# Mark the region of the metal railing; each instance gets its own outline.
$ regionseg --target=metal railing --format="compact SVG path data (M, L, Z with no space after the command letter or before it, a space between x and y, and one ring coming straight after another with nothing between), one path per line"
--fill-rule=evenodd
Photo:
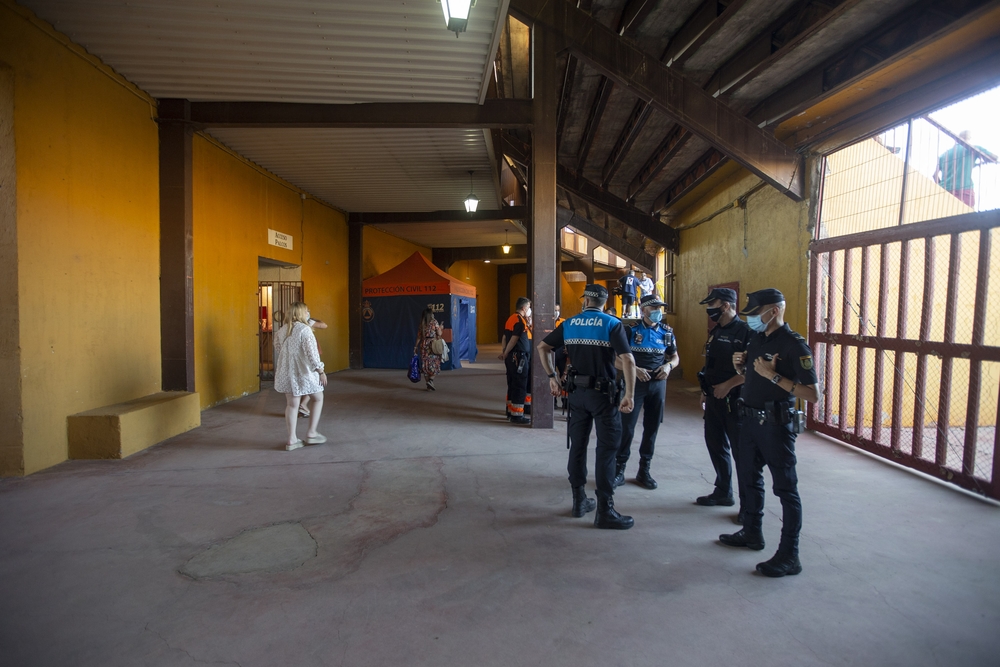
M815 240L811 244L810 338L824 395L822 402L812 407L808 427L869 451L993 498L1000 498L1000 433L996 427L1000 418L1000 262L991 263L992 249L1000 244L1000 211L973 213Z

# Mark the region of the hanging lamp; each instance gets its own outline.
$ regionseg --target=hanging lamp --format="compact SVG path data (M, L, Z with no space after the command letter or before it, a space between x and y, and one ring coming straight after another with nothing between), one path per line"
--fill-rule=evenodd
M509 244L507 236L507 230L505 227L505 242L503 246L502 245L502 250L504 254L509 254L510 251L512 246L510 245Z
M470 178L470 193L465 200L466 211L470 213L476 212L478 206L479 200L475 195L472 180L473 170L469 170Z

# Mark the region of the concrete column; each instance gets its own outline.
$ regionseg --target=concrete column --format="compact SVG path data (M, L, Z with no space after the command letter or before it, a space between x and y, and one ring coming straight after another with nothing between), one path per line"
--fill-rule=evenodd
M556 186L557 148L556 144L557 112L558 105L555 38L548 30L536 24L532 30L533 119L531 180L531 224L528 237L529 247L528 263L533 314L533 341L537 343L554 328L554 305L556 301L557 260ZM532 427L551 429L553 425L553 401L549 393L549 383L541 363L532 363L532 375L530 386L532 397Z
M14 131L14 74L11 68L0 63L0 285L4 285L0 292L0 425L0 476L19 476L24 474L23 430L21 380L17 227L16 171Z
M349 368L354 369L364 368L363 359L363 323L362 319L363 285L363 234L364 226L359 224L351 224L348 228L348 288L349 310Z
M193 304L193 216L192 192L193 182L192 149L193 129L190 123L190 102L182 99L163 99L158 102L159 117L160 241L160 286L162 386L163 390L195 391Z

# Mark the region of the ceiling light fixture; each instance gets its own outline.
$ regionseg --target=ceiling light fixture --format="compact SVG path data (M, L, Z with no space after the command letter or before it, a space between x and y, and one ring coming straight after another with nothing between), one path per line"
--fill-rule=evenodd
M460 32L466 32L471 7L475 5L475 0L440 0L446 24L447 30L455 32L457 38Z
M466 211L470 213L476 212L478 206L479 200L475 195L472 181L473 169L468 172L470 175L470 193L465 200ZM447 0L443 0L443 2L447 2Z
M507 229L505 229L505 242L502 248L504 254L509 254L510 251L512 246L510 245L509 244L507 236Z

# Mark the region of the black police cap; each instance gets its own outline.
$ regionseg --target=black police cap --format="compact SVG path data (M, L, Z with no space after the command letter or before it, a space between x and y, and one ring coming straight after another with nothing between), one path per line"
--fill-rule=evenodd
M666 304L662 301L654 294L649 294L641 297L640 302L640 307L651 306L665 306Z
M785 301L783 294L779 290L772 288L768 288L748 294L748 301L746 306L740 313L744 315L754 315L762 308L766 306L781 303Z
M727 288L713 288L707 297L698 303L703 305L717 299L732 304L736 304L738 299L735 290Z
M596 284L587 284L583 293L583 297L588 297L600 299L608 299L608 291L604 286Z

